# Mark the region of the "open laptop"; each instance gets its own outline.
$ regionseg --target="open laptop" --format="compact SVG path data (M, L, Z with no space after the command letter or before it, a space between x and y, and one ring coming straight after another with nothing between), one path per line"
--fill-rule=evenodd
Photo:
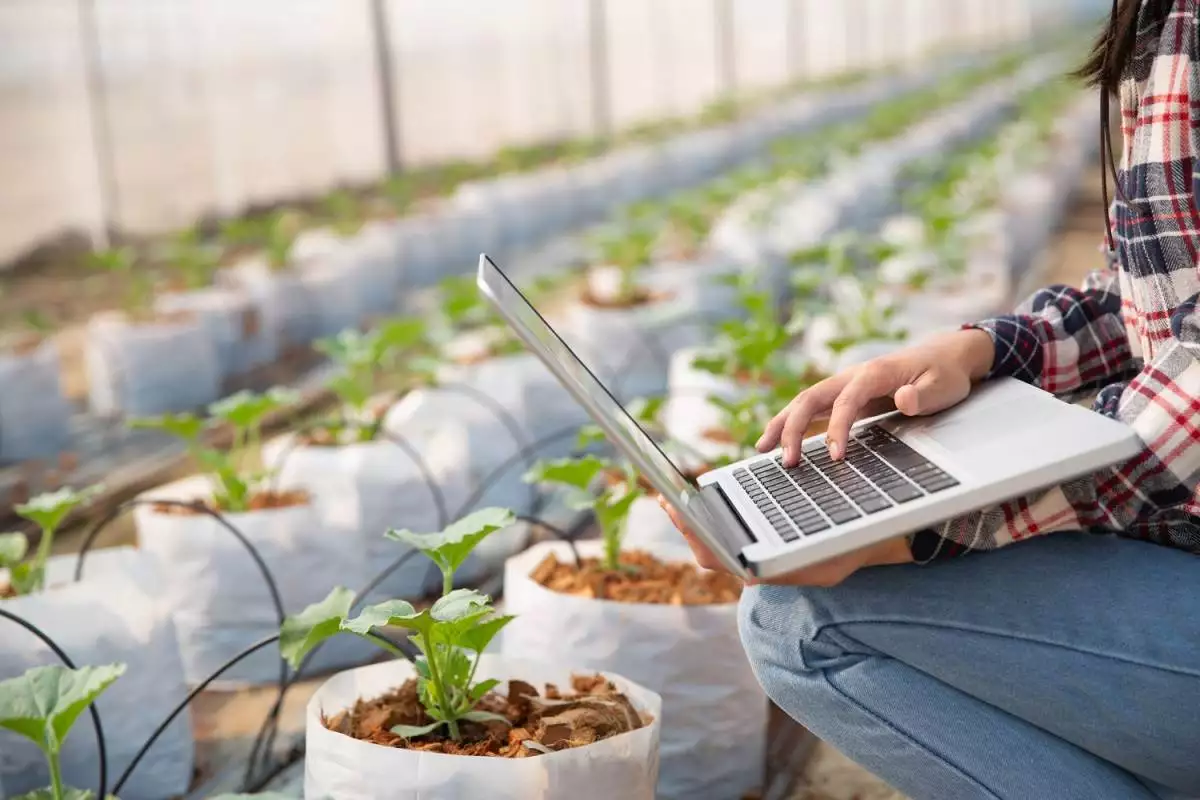
M804 458L796 468L783 469L779 452L757 456L702 474L694 486L569 347L490 258L480 256L478 286L529 349L536 354L640 472L674 506L696 534L732 573L745 577L773 578L899 535L910 533L974 510L1078 477L1133 457L1141 450L1140 441L1129 427L1013 379L996 379L977 388L965 402L939 414L911 419L896 412L856 423L843 461L832 462L820 435L803 443Z

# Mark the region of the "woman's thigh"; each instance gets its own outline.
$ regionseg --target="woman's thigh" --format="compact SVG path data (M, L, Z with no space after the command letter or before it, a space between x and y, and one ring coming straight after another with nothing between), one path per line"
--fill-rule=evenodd
M1111 536L1060 533L988 553L924 566L883 567L864 570L835 588L756 587L744 593L742 613L743 639L756 669L765 662L775 665L772 675L805 674L835 668L843 659L880 656L898 661L1142 777L1200 795L1200 559L1186 553ZM788 691L786 686L767 687L769 692Z

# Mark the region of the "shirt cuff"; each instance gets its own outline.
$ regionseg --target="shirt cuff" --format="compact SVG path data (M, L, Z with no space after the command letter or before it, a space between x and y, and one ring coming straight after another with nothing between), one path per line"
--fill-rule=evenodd
M993 366L984 379L998 377L1012 377L1035 385L1042 375L1042 341L1033 331L1028 318L1020 315L1006 315L963 326L965 330L980 330L986 332L992 339L994 350Z

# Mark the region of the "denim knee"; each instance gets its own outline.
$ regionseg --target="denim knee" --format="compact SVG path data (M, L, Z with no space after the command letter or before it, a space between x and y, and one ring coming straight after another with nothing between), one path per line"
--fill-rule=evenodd
M743 645L753 669L764 689L773 699L795 691L797 677L839 665L848 658L859 657L848 649L848 641L837 632L836 589L763 585L745 588L739 606L739 630ZM785 686L773 685L783 681Z

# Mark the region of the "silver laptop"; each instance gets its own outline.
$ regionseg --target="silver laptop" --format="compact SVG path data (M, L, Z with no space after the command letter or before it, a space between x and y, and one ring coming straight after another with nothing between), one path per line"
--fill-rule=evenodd
M856 423L843 461L830 460L821 435L803 443L804 458L796 468L784 469L779 452L757 456L702 474L694 486L489 258L480 256L478 286L532 352L539 357L641 473L669 501L730 571L743 577L775 577L890 538L920 530L956 516L1102 469L1137 455L1141 443L1129 427L1013 379L997 379L977 388L966 401L940 414L909 419L895 412Z

